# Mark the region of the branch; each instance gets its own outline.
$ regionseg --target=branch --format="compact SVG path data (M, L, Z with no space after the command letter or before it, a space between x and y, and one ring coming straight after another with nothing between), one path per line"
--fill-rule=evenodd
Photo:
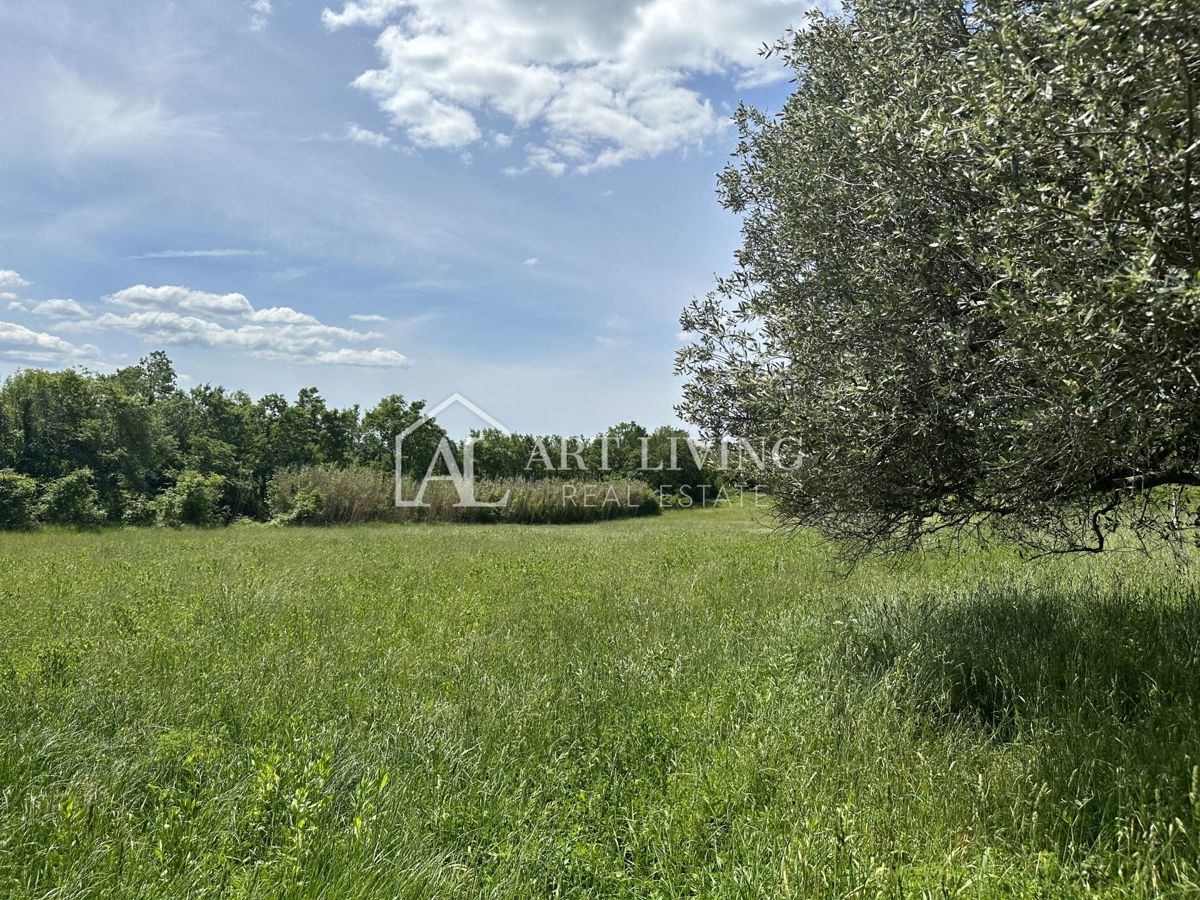
M1170 485L1200 487L1200 474L1181 470L1166 470L1158 473L1118 473L1105 476L1094 481L1091 486L1095 492L1104 492L1122 490L1146 491L1158 487Z

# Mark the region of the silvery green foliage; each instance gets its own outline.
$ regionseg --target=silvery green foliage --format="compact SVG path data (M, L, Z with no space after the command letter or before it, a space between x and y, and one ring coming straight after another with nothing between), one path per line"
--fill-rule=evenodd
M682 322L697 337L677 363L689 381L681 411L711 434L770 440L784 433L802 439L808 455L802 471L777 477L780 512L789 523L816 527L861 549L907 547L928 531L978 526L1049 550L1098 549L1119 520L1148 533L1177 533L1192 523L1183 488L1200 484L1200 159L1197 97L1200 92L1200 5L1194 0L1072 0L1038 3L851 0L843 16L818 15L773 48L796 72L796 88L777 118L743 106L735 115L741 143L719 182L723 205L742 215L744 239L735 272L685 312Z

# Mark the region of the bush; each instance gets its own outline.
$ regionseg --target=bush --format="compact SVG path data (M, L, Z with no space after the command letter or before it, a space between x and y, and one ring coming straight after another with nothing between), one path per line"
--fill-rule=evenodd
M94 486L92 469L84 468L75 471L50 483L38 507L38 518L45 523L80 528L96 528L108 518L99 503L99 496Z
M273 523L286 526L306 526L327 524L326 513L326 499L320 490L300 490L291 499L290 509L272 519Z
M158 524L170 527L180 527L184 525L209 526L219 524L223 517L221 499L225 479L219 475L204 475L193 470L185 470L178 477L175 485L160 495L155 502Z
M136 495L126 499L122 516L122 522L127 525L134 526L149 526L155 523L157 516L157 507L154 501L142 495Z
M32 479L9 470L0 471L0 530L27 530L34 525L34 499L37 488L36 482Z

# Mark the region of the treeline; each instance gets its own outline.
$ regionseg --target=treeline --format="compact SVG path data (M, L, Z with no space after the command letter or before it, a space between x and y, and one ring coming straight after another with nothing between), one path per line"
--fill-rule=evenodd
M60 524L215 524L239 518L266 520L271 517L270 488L275 474L314 466L336 470L360 468L387 476L393 475L395 436L422 419L426 404L391 394L364 413L357 406L341 409L329 405L316 388L303 388L293 401L274 393L255 400L244 392L206 384L184 391L168 356L160 351L114 373L26 370L8 377L0 387L0 527L23 527L34 519ZM652 433L632 423L619 426L620 443L610 441L607 471L598 457L585 473L573 463L570 473L529 461L539 438L484 433L474 448L476 476L488 479L531 479L616 480L640 477L657 489L717 481L683 451L679 471L639 472L644 437L653 459L669 459L671 437L685 437L683 430L660 429ZM404 444L406 472L423 475L447 433L432 421L416 431ZM550 435L539 440L557 458L562 439ZM450 442L457 460L462 463L463 445Z
M493 479L531 479L590 480L639 479L664 495L691 498L696 502L712 498L726 481L709 453L689 447L687 430L666 426L650 431L634 422L624 422L593 438L572 436L519 434L506 435L494 429L473 433L475 475ZM459 446L456 458L462 460L462 450Z

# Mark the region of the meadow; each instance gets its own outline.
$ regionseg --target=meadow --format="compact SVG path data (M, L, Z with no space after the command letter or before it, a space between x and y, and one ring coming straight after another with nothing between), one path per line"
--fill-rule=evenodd
M0 896L43 897L433 897L1194 896L1200 887L1200 614L1196 577L1165 562L1124 554L1025 562L1003 549L865 563L848 572L813 537L773 535L750 509L709 509L580 526L381 524L334 528L121 529L0 535Z

